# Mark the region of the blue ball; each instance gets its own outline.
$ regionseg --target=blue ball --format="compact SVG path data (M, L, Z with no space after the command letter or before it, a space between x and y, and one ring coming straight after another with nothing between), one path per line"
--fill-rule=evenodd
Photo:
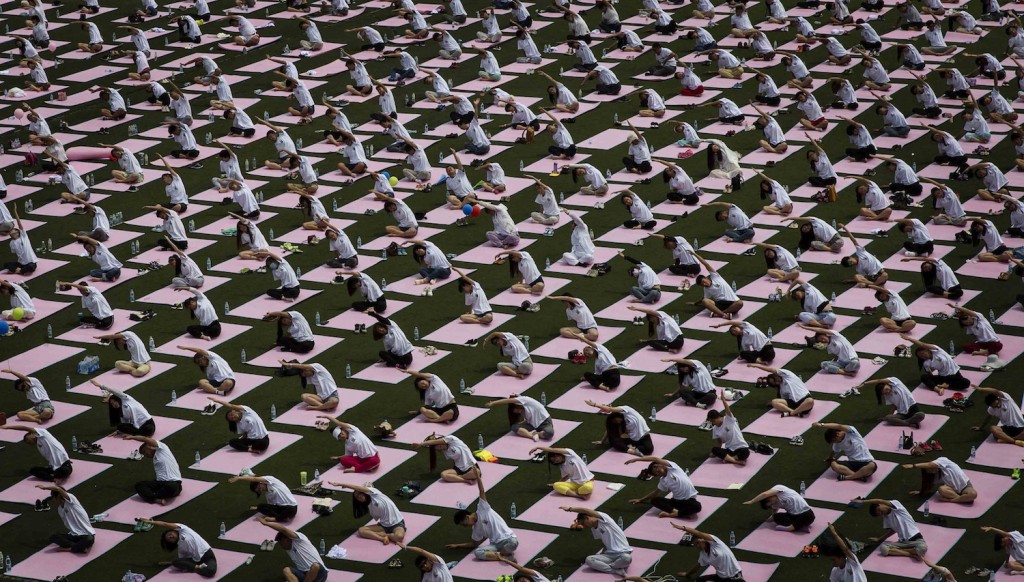
M470 204L465 204L462 208L463 213L468 216L472 214L473 208L474 207Z
M0 335L5 335L9 332L10 328L10 327L7 321L0 321Z

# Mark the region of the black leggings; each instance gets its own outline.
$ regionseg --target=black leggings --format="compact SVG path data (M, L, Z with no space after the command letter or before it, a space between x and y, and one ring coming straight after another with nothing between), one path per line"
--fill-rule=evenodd
M353 302L351 308L356 311L363 312L372 307L376 313L384 313L387 309L387 302L384 296L381 296L376 302L360 301Z
M796 529L803 529L808 527L814 522L815 518L814 511L810 509L802 513L793 514L778 512L773 514L772 518L775 523L784 527L788 527L792 526Z
M171 562L173 567L184 572L190 572L195 573L205 578L212 578L216 576L218 564L212 548L201 556L201 558L198 562L187 558L176 558Z
M188 248L188 240L181 240L169 241L164 238L157 240L157 245L164 250L171 250L171 243L173 242L174 246L181 250L184 250Z
M57 479L66 479L71 475L73 470L72 461L69 459L56 469L52 469L49 467L33 467L29 469L29 473L34 477L46 481L53 481Z
M51 535L49 542L65 549L69 549L71 553L81 554L87 552L94 545L95 539L95 535L75 535L68 533Z
M254 451L266 451L269 447L270 439L269 435L259 439L250 439L246 437L241 437L229 440L228 445L232 448L239 451L248 451L250 448Z
M944 289L937 285L926 285L926 290L932 294L941 296L948 293L947 297L954 300L962 297L964 293L961 286L957 285L948 289Z
M698 513L702 510L702 505L696 497L688 499L677 499L658 496L651 499L651 505L662 511L669 512L675 511L678 512L678 517L688 517Z
M695 263L691 264L686 264L682 265L678 264L669 266L668 269L672 274L684 276L694 276L700 273L701 267L699 263Z
M79 322L82 324L93 325L96 329L105 330L109 329L112 327L114 320L114 315L101 319L100 319L90 315L84 315L79 317Z
M762 347L762 349L758 351L740 351L739 357L748 363L755 363L759 360L766 363L771 363L774 359L776 354L773 346L769 343Z
M297 505L276 505L265 503L257 504L257 511L264 516L278 520L290 520L296 516L298 508Z
M657 351L676 351L682 348L685 341L684 336L680 335L671 341L671 342L659 339L646 340L645 344L649 347Z
M271 297L277 299L282 299L286 298L290 299L294 299L298 297L300 293L300 289L299 285L294 287L285 287L270 289L266 291L266 294Z
M970 386L970 380L966 378L958 371L955 375L945 376L926 374L921 374L921 381L927 388L932 389L941 384L947 384L949 390L958 391L962 391L966 389Z
M276 345L281 347L287 351L303 354L308 353L314 349L315 345L314 340L309 340L299 341L287 336L281 336L276 340Z
M696 578L697 582L745 582L742 577L738 578L727 578L719 576L717 573L700 576L697 580Z
M903 192L912 196L917 196L921 195L923 191L923 185L919 182L914 182L916 183L906 184L894 183L890 184L888 189L894 192Z
M657 224L656 220L652 220L642 223L636 220L631 220L624 221L623 226L626 228L632 229L640 227L646 230L650 230L654 229Z
M404 355L399 356L388 351L383 350L378 353L379 358L384 362L387 367L398 367L404 369L408 367L413 362L413 352L411 351Z
M135 491L142 499L148 503L153 503L158 500L171 499L179 496L182 491L182 485L181 481L140 481L135 484Z
M613 389L617 388L620 384L621 380L621 376L618 368L613 368L607 370L600 374L592 373L588 372L584 374L584 378L592 387L597 388L602 385L608 388Z
M205 326L199 325L193 325L186 328L187 333L192 337L199 338L204 335L210 338L217 338L221 333L221 324L216 320L210 324Z
M916 243L908 241L902 245L905 250L913 252L919 255L930 255L934 250L934 241L929 241L922 243Z
M690 390L680 390L678 393L681 400L691 406L696 406L699 404L709 407L713 405L717 399L717 394L713 389L703 393L697 393Z
M21 264L16 261L5 263L4 269L11 273L18 271L22 274L27 275L33 273L37 268L37 263L33 262L34 263Z
M628 171L637 170L641 173L650 173L652 169L652 163L648 160L638 163L630 156L624 156L622 161Z
M143 426L136 428L133 424L122 422L117 425L117 431L123 434L150 437L154 435L156 429L154 420L151 418L141 425Z
M571 144L570 146L563 148L555 145L549 146L548 153L553 156L561 156L574 157L577 152L577 148L575 144Z
M650 432L637 441L628 438L610 439L611 447L621 452L627 452L630 445L633 446L644 455L650 455L654 452L654 447Z
M826 178L822 178L818 176L810 176L808 179L808 183L812 186L822 188L820 187L832 186L836 185L837 181L835 177Z
M358 255L353 255L352 257L344 258L338 257L328 260L325 264L329 267L339 269L344 268L353 269L358 267Z

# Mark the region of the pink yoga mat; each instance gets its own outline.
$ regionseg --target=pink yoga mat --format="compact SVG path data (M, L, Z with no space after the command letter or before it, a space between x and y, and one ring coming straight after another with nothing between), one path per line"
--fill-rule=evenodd
M381 251L394 242L403 243L407 239L399 239L394 237L382 236L381 237L365 242L361 250ZM420 226L415 237L421 240L426 240L433 236L442 232L444 230Z
M265 265L263 261L242 259L236 256L214 265L212 270L217 271L241 274L242 269L249 269L254 270ZM249 274L254 282L253 287L257 289L269 287L272 280L268 278L266 274L261 275L250 271ZM271 246L270 249L275 255L287 257L291 254L282 249ZM267 282L266 286L263 282Z
M693 310L700 309L702 310L681 325L683 329L699 330L704 331L722 334L726 334L728 327L723 327L715 328L711 326L724 322L721 318L713 317L709 311L694 307ZM746 300L742 308L735 317L740 317L748 319L767 305L768 303ZM697 290L690 290L690 296L694 296Z
M235 372L236 380L236 386L229 394L218 397L230 402L269 381L272 377ZM167 404L169 406L197 410L201 410L212 402L208 399L211 394L195 389L183 394L179 394L176 402ZM185 375L186 382L190 384L194 381L190 378L203 377L197 367L195 371L196 376Z
M1009 469L1019 468L1022 464L1020 459L1021 455L1014 450L1011 445L1003 443L997 443L993 437L989 436L977 449L976 454L974 458L967 458L969 463L996 468Z
M188 334L184 334L156 348L153 353L181 356L183 357L192 358L194 353L186 350L182 350L176 347L180 345L208 350L214 349L215 347L240 335L244 332L253 329L249 326L221 322L221 335L209 341L195 338Z
M811 332L794 323L788 327L775 333L772 339L774 343L792 344L806 347L806 343L805 339L811 335ZM836 321L830 329L841 332L850 326L859 321L859 318L846 315L836 315ZM857 306L846 306L855 310Z
M876 548L868 558L862 561L862 565L865 571L885 574L891 576L899 576L922 580L930 568L919 561L904 557L882 557ZM918 523L917 525L928 545L927 557L934 563L942 563L942 559L956 544L965 533L965 529L948 528Z
M299 403L283 414L279 414L272 422L307 427L312 427L319 415L329 415L336 418L373 395L371 392L344 388L338 388L339 402L338 407L332 411L323 411L311 409L304 403Z
M393 544L384 545L380 542L359 537L357 533L350 536L339 544L348 551L346 559L358 562L369 563L385 563L401 551L397 545ZM440 518L436 516L409 512L401 512L407 528L404 543L410 543L427 530Z
M894 445L903 434L913 433L914 442L928 442L949 419L949 417L939 414L928 414L919 428L911 430L906 427L893 426L880 423L863 438L871 450L904 455L909 455L910 451L903 449L899 449Z
M707 409L702 409L697 407L684 404L680 399L675 399L665 407L657 411L656 418L659 421L681 424L697 427L707 420ZM725 409L719 398L711 408L720 411Z
M478 396L486 396L500 398L504 398L514 393L521 394L543 381L557 369L558 365L539 363L534 363L534 372L525 378L521 379L496 372L472 387L474 394Z
M672 526L673 523L696 528L727 502L726 498L701 495L697 498L701 504L701 511L692 516L684 518L666 518L658 517L660 510L652 508L647 511L625 528L624 532L628 538L653 542L675 544L682 540L684 532ZM646 507L646 503L638 507Z
M368 210L372 210L376 212L380 212L382 208L382 202L371 196L361 196L353 201L340 207L339 211L344 213L363 214ZM399 199L405 199L413 194L408 192L397 191L395 196ZM372 250L379 250L385 247L381 247ZM361 250L365 247L358 247Z
M478 499L478 492L476 484L458 483L450 483L439 479L427 487L413 499L413 503L455 509L459 504L468 507ZM489 490L506 477L518 469L517 467L495 463L479 463L486 489Z
M106 129L134 121L142 117L141 115L133 114L127 114L122 120L106 120L98 118L93 119L71 126L70 129L74 131L92 133L96 133Z
M455 260L461 262L467 262L485 265L493 265L494 257L503 250L488 243L484 243L456 256ZM534 239L522 239L516 250L523 250L537 241ZM535 257L535 261L541 262L543 259L539 257Z
M765 299L779 288L784 292L788 287L788 283L781 283L765 276L755 280L748 284L738 289L737 292L741 297L755 297L761 299ZM813 281L817 274L809 272L803 272L800 279L807 282Z
M303 273L299 280L321 283L332 283L337 275L337 269L325 265L310 270ZM365 270L379 263L382 259L378 256L359 255L358 258L359 263L358 268L361 270ZM391 302L393 301L389 301L389 310Z
M553 491L548 493L525 511L520 512L516 519L523 521L556 527L563 527L568 528L575 518L574 514L562 511L560 507L571 505L595 510L618 492L608 489L609 482L599 480L594 480L594 491L587 500L559 495Z
M240 543L259 544L268 539L273 539L277 532L259 523L258 518L263 515L255 512L252 516L227 531L221 539ZM297 516L283 523L283 524L296 531L316 520L319 515L313 511L311 500L307 497L299 497ZM339 502L335 500L331 500L330 505L333 509Z
M941 502L937 493L933 494L929 504L931 513L961 519L979 519L985 514L1018 482L1006 475L997 475L993 473L969 470L964 470L970 481L978 492L978 497L972 504L962 504ZM1019 459L1019 447L1014 447L1016 449L1003 454L1010 454ZM923 511L923 503L917 510ZM1000 445L1008 448L1013 445Z
M779 563L764 564L739 561L739 563L745 582L767 582L773 579L774 572L778 569ZM708 568L702 573L707 574L712 572L713 568Z
M757 225L776 227L784 227L787 223L783 220L788 217L766 213L762 211L751 218L752 222ZM807 216L816 205L815 203L795 201L792 203L793 209L790 217L796 217Z
M928 294L924 295L909 303L908 308L911 314L917 318L930 318L932 313L942 312L948 315L952 314L953 310L949 305L950 303L959 304L965 304L969 302L980 294L978 290L964 289L964 296L957 301L952 301L947 298L939 297ZM1006 267L1000 269L1002 272Z
M367 314L349 309L334 316L322 324L323 327L348 331L352 331L357 324L371 325L377 321ZM388 299L387 311L383 315L392 316L411 304L411 302L400 301ZM362 257L359 262L362 263Z
M177 291L169 286L164 288L160 289L138 299L141 302L169 305L180 303L184 298L189 296L185 291ZM201 290L207 294L212 290L229 281L231 279L207 274L204 277L204 284Z
M108 249L130 241L135 240L144 235L138 232L112 229L108 232L109 238L104 244ZM54 249L54 252L74 256L85 256L85 252L81 244L76 242Z
M877 327L854 345L855 350L868 354L875 354L887 357L892 357L896 346L902 345L906 347L910 343L901 338L899 333L889 332ZM917 326L908 334L915 338L921 339L936 328L936 326L918 322Z
M569 279L553 277L546 277L544 280L545 285L543 291L538 294L527 294L515 293L507 289L493 296L489 301L493 305L513 307L519 307L523 301L527 300L534 303L545 297L558 294L560 290L570 283Z
M773 153L760 149L754 151L741 158L741 163L764 166L772 160L777 163L787 158L797 152L803 149L803 146L788 147L783 154Z
M598 237L597 242L624 244L634 244L636 241L645 239L653 232L659 232L672 224L668 220L657 219L655 227L649 231L644 229L630 229L620 226L613 229Z
M155 216L155 213L147 213L125 222L128 224L150 229L154 227L162 224L162 220ZM179 213L180 217L186 222L200 213L210 208L209 206L196 204L190 204L186 213ZM230 226L234 227L237 221L232 221ZM202 227L195 232L202 232ZM216 233L207 233L211 235ZM219 229L216 234L220 233Z
M494 313L492 323L485 325L470 323L464 323L458 320L446 324L437 330L423 337L425 341L445 343L457 345L461 345L470 340L474 340L486 335L502 326L515 316L509 314Z
M573 222L560 215L558 223L554 225L546 225L535 222L531 219L520 222L516 226L520 233L527 233L540 235L544 233L546 229L551 228L557 231L562 227L572 223ZM574 213L583 218L587 213L584 211Z
M77 83L84 82L92 82L102 77L121 72L126 70L126 67L104 65L94 67L69 75L60 78L59 80L65 82L73 82Z
M672 292L663 290L660 301L652 305L648 304L638 303L633 297L629 296L623 298L595 314L597 318L611 319L622 321L631 321L636 317L643 314L628 309L629 306L636 306L648 309L654 308L655 309L664 310L669 304L682 297L681 293Z
M716 458L709 458L690 474L691 480L697 487L708 487L718 489L740 489L763 467L768 463L772 456L752 453L744 466L728 464ZM711 440L708 436L708 451L711 447Z
M588 468L592 471L614 475L621 477L636 477L642 469L646 468L647 464L641 463L625 464L626 460L635 459L634 455L609 449L588 464ZM651 436L654 444L654 455L663 458L668 458L673 451L687 440L686 438L659 434L652 432Z
M787 417L783 418L779 412L773 410L767 412L743 429L745 433L784 438L801 435L811 428L811 423L820 422L832 412L839 407L839 403L832 401L819 399L815 401L814 408L804 417Z
M685 358L697 351L709 343L708 341L694 339L690 338L685 340L683 347L679 352L673 353L658 351L648 347L643 348L624 359L629 364L625 369L629 371L659 373L673 367L675 364L661 361L669 357L676 358Z
M388 367L382 364L374 364L353 375L353 377L362 380L367 380L392 384L396 384L408 378L406 374L394 368ZM410 367L414 369L421 370L452 353L438 348L436 355L432 356L428 356L419 351L414 352L414 360Z
M566 358L569 351L574 350L579 350L582 344L577 340L559 336L544 344L531 350L531 355L561 359ZM625 328L598 326L599 341L606 344L623 332ZM548 302L548 307L553 306L556 304ZM568 326L572 323L567 320L565 325Z
M451 570L452 574L460 578L469 578L479 580L494 580L497 576L514 574L515 570L502 562L476 560L471 551ZM515 560L522 564L528 564L550 544L557 538L557 534L514 528L513 530L520 544L515 553Z
M525 166L524 171L531 173L550 173L555 166L560 167L570 162L563 160L556 160L547 156L535 162ZM571 163L580 163L590 157L590 154L578 153L571 161ZM527 103L523 102L524 106Z
M55 416L41 426L52 431L53 427L76 416L88 411L90 407L68 402L64 402L54 399L53 404L55 408ZM0 442L19 443L26 434L21 431L9 431L5 430L0 432ZM12 414L8 419L7 424L11 425L39 427L37 424L20 421ZM19 409L28 408L27 402L24 404L19 404ZM51 389L50 392L56 397L56 390ZM70 443L66 446L70 452Z
M420 414L396 429L395 442L410 444L421 442L433 434L454 434L458 429L467 425L488 411L487 409L463 405L459 407L460 418L450 423L428 423Z
M724 367L728 372L722 379L735 382L747 382L754 383L760 377L766 376L768 373L756 368L748 367L747 362L740 360L733 360ZM784 367L800 353L798 350L794 350L775 347L776 357L770 365L776 368Z
M8 322L24 329L35 323L39 322L48 317L57 313L72 304L70 303L60 302L54 301L50 301L34 298L33 302L36 312L35 317L29 320L22 320L18 322Z
M883 266L888 270L894 270L912 272L920 272L920 262L915 261L901 262L902 258L906 258L902 251L900 251L883 261ZM944 257L952 251L954 247L943 245L935 245L934 251L930 256L937 259Z
M75 327L55 338L64 341L84 343L94 345L98 342L95 336L111 333L117 333L128 330L142 322L130 321L129 317L133 312L128 310L118 309L114 309L114 324L110 330L98 330L94 328Z
M807 488L805 497L810 500L826 501L841 504L845 504L855 498L870 498L872 492L898 465L887 461L877 460L878 469L867 481L855 480L838 481L836 472L828 469Z
M1017 358L1024 350L1024 338L1004 334L1000 334L1000 338L1003 344L1003 348L998 355L1000 359L1007 361L1011 361ZM965 353L961 353L956 356L955 360L959 365L968 367L979 368L985 363L987 356L973 355Z
M501 459L527 460L531 458L530 450L539 445L544 446L550 446L552 442L540 443L508 432L497 440L484 447L497 457ZM553 419L554 433L553 442L557 442L580 425L581 423L567 420Z
M30 275L26 275L5 273L4 276L8 281L19 283L23 283L34 279L68 264L68 261L61 261L57 260L41 258L37 260L37 270Z
M0 493L0 501L15 503L23 503L32 504L37 500L46 496L44 492L35 486L40 484L49 485L53 483L40 480L33 477L29 477L16 483ZM73 473L62 486L66 489L71 489L111 467L111 464L73 459Z
M36 207L31 214L46 217L64 217L71 216L75 207L74 205L62 204L59 200L55 200L44 205ZM96 203L108 197L107 195L97 193L93 193L90 199L92 203ZM77 243L67 246L76 246L81 250L81 245ZM80 255L81 251L78 253L74 253Z
M940 396L937 392L926 387L920 383L912 392L915 401L922 405L926 405L939 407L943 407L943 401L953 394L949 391L945 394ZM986 371L962 369L961 372L964 377L970 380L973 385L981 385L990 374ZM967 389L958 391L968 397L974 392L973 388L968 387Z
M763 523L736 546L740 549L784 557L794 557L799 555L805 545L812 544L824 531L829 523L835 522L844 512L829 509L813 508L815 515L815 520L808 531L803 530L792 532L775 530L775 524L770 522Z
M148 264L155 261L162 265L167 264L167 260L171 253L158 247L154 247L132 257L130 261L136 263ZM214 244L214 240L201 239L189 237L188 253L197 253ZM152 239L143 241L146 246L153 244L149 240L158 240L154 234Z
M840 395L847 391L851 387L858 386L865 379L863 375L859 375L854 377L847 377L835 374L829 374L822 372L818 372L805 382L805 384L809 390L826 394ZM878 367L872 363L870 369L877 374ZM862 364L867 364L866 360L862 360Z
M96 455L113 458L126 459L131 452L138 450L140 442L132 440L126 440L119 436L107 436L94 442L103 448L103 452ZM156 432L153 437L158 440L164 440L193 423L190 421L169 417L155 416L153 418L156 425Z
M564 273L574 275L583 275L592 267L580 265L571 266L567 264L560 258L556 261L553 261L550 268L545 269L545 272L551 272ZM598 246L595 248L594 257L595 263L606 262L614 258L622 248L614 248Z
M240 317L254 319L260 319L265 316L268 312L275 311L282 311L295 310L297 305L306 300L319 294L322 290L310 289L302 289L298 298L293 301L287 301L280 299L276 299L266 295L262 295L251 300L244 304L232 307L230 315L234 317ZM277 284L272 281L267 281L271 284Z
M717 239L704 245L701 249L701 253L718 253L734 255L739 255L748 249L749 245L735 242L727 241L722 238ZM763 229L756 229L752 241L757 242L765 242L777 233L777 231L761 228Z
M588 382L581 382L572 388L549 404L549 408L555 408L580 412L593 413L596 409L586 404L586 400L591 400L604 404L611 404L635 386L642 380L644 376L632 376L626 375L621 377L621 384L614 392L606 392L592 388Z
M156 377L173 368L173 364L155 361L151 361L151 372L142 378L136 378L128 374L122 373L116 370L109 370L93 378L98 382L106 386L122 391L127 391L146 381ZM99 397L103 396L100 390L89 381L85 381L72 388L72 392Z
M653 565L660 561L667 552L636 547L632 551L632 562L626 572L626 576L639 576L651 569ZM620 579L619 575L600 573L583 566L567 578L565 582L592 582L596 580L609 581ZM587 541L594 543L592 539Z
M218 577L226 577L233 571L245 565L246 561L254 555L250 554L224 550L219 548L214 550L217 559L218 567ZM171 567L163 570L153 577L149 578L150 582L176 582L195 581L195 576L193 573L183 572Z
M224 236L221 230L228 229L232 229L237 227L237 220L229 216L225 216L207 225L198 228L196 232L202 234ZM273 212L262 211L260 217L252 221L258 224L277 216L277 213ZM192 209L194 205L190 205L189 210L192 215ZM265 236L269 235L269 231L264 233ZM261 231L265 230L261 226ZM205 209L210 207L202 207Z
M260 454L238 451L226 446L203 458L198 466L192 464L188 468L204 471L232 475L238 475L242 469L254 467L301 439L300 435L270 431L270 446L268 450Z
M75 554L61 551L56 545L51 544L41 551L18 563L7 573L11 576L48 580L61 576L69 576L95 559L101 556L132 535L128 533L96 528L95 542L88 554Z
M106 510L107 516L105 521L133 526L137 517L145 517L149 518L167 513L187 503L214 488L218 483L188 479L182 479L182 493L177 497L170 500L167 504L162 506L145 502L139 495L133 495L129 498Z
M345 483L357 478L360 483L366 480L380 480L391 471L415 456L415 451L378 446L378 453L381 463L378 468L368 473L356 475L350 472L346 473L340 465L324 459L325 464L319 466L327 468L321 472L321 484L325 489L339 490L329 483L333 481Z
M0 526L4 525L8 523L14 519L20 516L22 514L15 514L3 512L0 512Z
M842 293L837 296L836 304L848 309L861 309L868 306L877 306L879 302L875 299L873 290L865 288L851 287L850 289ZM908 283L897 281L886 281L886 288L901 293L911 285Z
M613 173L609 181L615 183L636 184L645 179L655 179L660 173L660 169L656 168L649 172L643 173L635 173L627 171L623 169Z

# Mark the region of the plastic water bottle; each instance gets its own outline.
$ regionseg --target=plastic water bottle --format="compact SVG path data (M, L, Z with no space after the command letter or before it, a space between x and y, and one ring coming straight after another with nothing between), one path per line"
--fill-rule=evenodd
M66 376L65 387L66 391L69 392L71 391L71 383L70 376Z
M736 547L737 541L736 543L736 539L735 532L731 530L729 536L729 546L732 547Z
M694 238L692 245L692 246L694 250L698 250L699 248L699 243L697 238Z
M834 291L831 293L830 302L831 304L835 304L836 302L836 294Z
M171 397L171 402L172 404L176 403L177 399L177 395L175 390L172 390Z
M459 386L460 392L465 392L466 388L466 384L464 378L460 379Z
M483 437L481 433L478 433L478 442L477 440L478 445L478 449L483 449L485 445Z
M551 268L551 263L550 258L546 258L545 261L545 269L547 270Z
M190 219L188 224L188 228L189 232L195 232L196 228L195 225L195 221L192 219Z
M6 555L4 561L4 567L5 573L9 573L12 569L12 561L10 557L10 555Z
M950 340L949 345L949 353L950 355L954 355L956 354L955 345L953 340Z
M382 290L386 290L387 286L387 282L385 278L382 277L380 286Z
M224 538L226 534L226 526L224 521L223 520L220 524L219 529L219 536L220 538Z
M241 351L240 357L241 363L245 363L247 362L247 358L246 353L244 347Z
M347 378L351 378L352 376L352 371L351 366L350 364L346 364L345 371L345 377Z
M131 303L134 303L136 300L134 289L131 289L130 291L129 298Z
M155 350L156 347L154 338L150 335L148 342L148 344L149 350Z
M927 518L928 517L930 516L930 507L929 502L930 501L926 500L923 506L922 511L923 516Z
M737 284L735 280L733 280L731 284L732 291L735 292L737 291Z
M413 331L413 335L414 341L418 341L420 339L420 335L419 331L418 326L416 326Z
M617 519L617 524L620 529L624 529L624 522L622 517L620 514Z
M194 459L194 464L195 466L199 466L201 462L201 457L200 453L197 449L195 452Z
M326 547L325 539L321 537L319 544L319 550L321 555L326 555L327 552Z
M652 422L656 422L657 411L656 407L652 406L651 412L649 416L649 420Z
M975 460L977 451L976 446L972 446L970 452L969 456L969 460Z
M207 270L211 270L213 265L212 264L212 259L208 257L206 261L206 268Z
M71 441L71 445L73 453L78 451L78 442L76 436L73 435Z
M903 448L903 441L902 436L898 436L898 441L897 450L902 450Z
M769 341L771 341L773 337L773 330L771 326L769 326L767 330L766 336Z
M225 315L229 314L230 310L230 306L228 302L226 300L224 304L223 312Z
M270 412L270 416L271 420L275 420L277 415L276 406L277 405L273 404L271 406Z
M320 479L320 472L318 467L316 467L314 473L314 481L319 481Z
M588 464L588 459L586 454L585 453L581 455L581 459L583 460L584 464Z
M996 323L996 319L995 314L993 309L990 309L988 314L990 323Z
M806 497L806 486L805 481L801 481L800 486L800 493L801 497Z
M319 311L318 310L315 314L315 322L316 326L321 326L321 315Z
M134 576L133 572L129 569L123 577L121 582L133 582L134 580Z
M356 245L358 249L363 247L363 243L361 237L357 237Z
M540 399L541 404L546 407L547 401L546 394L547 393L542 391Z
M47 338L52 340L53 336L53 332L52 325L48 323L47 328Z

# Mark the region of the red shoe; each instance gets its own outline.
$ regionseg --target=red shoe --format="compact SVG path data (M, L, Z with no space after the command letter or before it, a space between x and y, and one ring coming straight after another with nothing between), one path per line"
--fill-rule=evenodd
M917 445L922 451L926 452L930 452L934 450L932 446L926 442L919 442L921 443L917 443Z
M942 447L938 441L933 439L934 440L929 441L928 444L934 451L942 451L943 449Z

